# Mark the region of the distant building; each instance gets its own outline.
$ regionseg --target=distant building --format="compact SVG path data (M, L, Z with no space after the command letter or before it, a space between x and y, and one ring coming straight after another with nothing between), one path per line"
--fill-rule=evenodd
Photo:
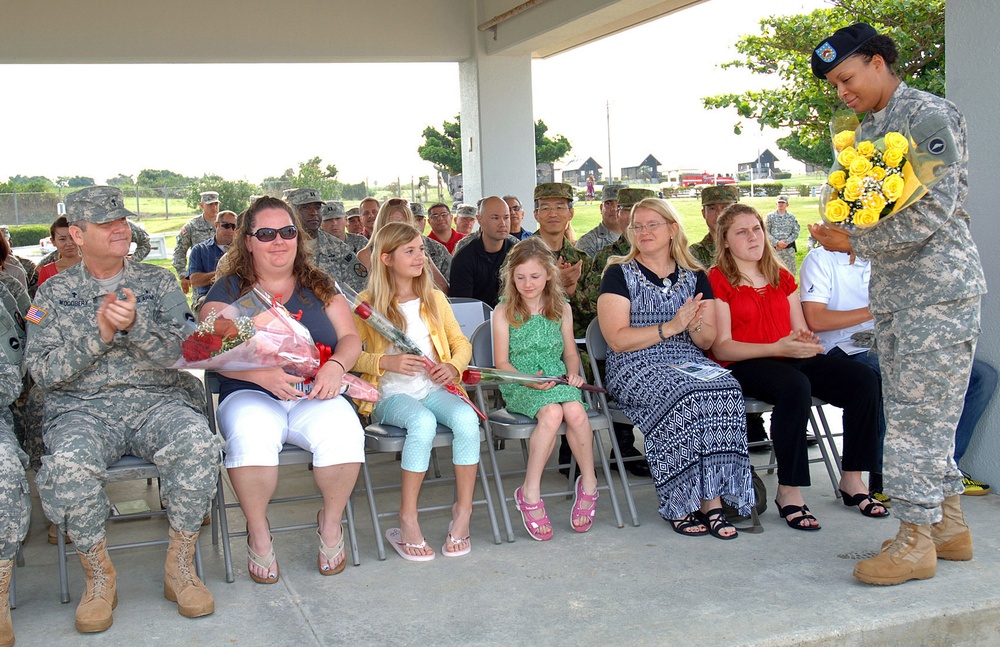
M566 164L562 171L562 182L577 185L584 185L589 175L593 174L596 182L601 182L601 171L602 167L591 157L584 160L575 159Z
M659 168L661 164L651 153L639 165L632 167L623 167L621 171L622 182L632 181L660 182L660 177Z
M772 178L774 173L781 170L774 164L778 158L767 148L765 151L759 155L757 159L752 161L739 163L738 168L738 172L742 174L748 173L752 170L755 178Z

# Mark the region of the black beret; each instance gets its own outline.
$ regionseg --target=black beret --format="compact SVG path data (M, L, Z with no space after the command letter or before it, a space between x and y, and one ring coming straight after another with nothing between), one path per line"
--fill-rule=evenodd
M838 30L815 48L811 57L811 66L813 74L820 79L825 79L828 73L847 58L853 54L867 41L878 34L874 28L865 23L858 23Z

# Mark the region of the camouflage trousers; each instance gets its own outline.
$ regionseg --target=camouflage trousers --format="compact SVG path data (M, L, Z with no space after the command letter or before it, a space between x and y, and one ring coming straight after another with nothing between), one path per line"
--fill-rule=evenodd
M104 489L107 479L106 467L125 455L135 455L157 465L161 478L161 500L173 529L188 532L197 531L209 510L219 474L221 442L209 429L206 418L185 402L161 399L145 408L134 420L122 416L119 424L108 424L107 420L115 418L112 411L104 410L93 414L81 409L67 411L46 422L44 440L49 453L43 457L36 481L45 515L65 530L75 541L78 550L87 551L103 540L110 504Z
M9 560L14 558L20 545L27 533L30 519L31 501L28 482L25 472L28 462L28 456L21 449L11 428L4 422L0 420L0 560Z
M956 428L963 409L978 333L979 301L978 297L875 317L875 330L883 383L883 394L886 429L883 470L884 492L893 499L893 514L903 521L919 525L934 524L942 519L941 504L945 498L963 493L962 475L953 459Z

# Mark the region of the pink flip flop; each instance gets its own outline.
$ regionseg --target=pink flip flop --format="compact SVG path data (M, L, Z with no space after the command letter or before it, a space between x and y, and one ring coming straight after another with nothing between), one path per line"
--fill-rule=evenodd
M385 537L400 556L407 561L423 562L435 559L435 552L428 555L413 555L407 552L405 548L418 549L424 549L428 546L425 539L419 544L411 544L402 541L401 529L397 528L391 528L385 531Z
M592 526L596 510L596 503L599 498L599 492L595 491L595 494L588 494L583 490L582 483L582 475L577 478L575 486L575 494L574 503L571 512L571 526L573 530L579 533L587 532ZM580 526L573 524L573 521L586 517L587 523ZM584 501L593 504L588 508L584 509L581 505Z
M540 541L546 541L551 539L553 535L552 526L551 522L545 510L545 504L541 499L536 503L529 503L524 500L521 487L518 487L514 493L515 500L522 517L522 521L526 530L533 539ZM543 513L541 518L533 518L529 513L539 510ZM546 525L550 527L550 532L543 534L538 531L539 528Z
M452 536L451 531L453 523L449 522L448 532L445 543L442 547L442 555L446 557L458 557L466 555L471 552L471 544L470 535L463 538L456 539ZM465 542L469 544L464 548L452 551L446 550L450 547L455 547L460 545Z

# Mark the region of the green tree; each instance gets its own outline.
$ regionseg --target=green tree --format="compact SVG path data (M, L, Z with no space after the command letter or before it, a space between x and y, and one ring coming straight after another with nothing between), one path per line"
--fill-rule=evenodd
M38 187L42 185L46 189L55 187L54 183L46 177L42 176L30 176L16 175L9 177L8 184L12 186L19 185L17 192L24 192L39 191ZM30 186L35 187L30 191L20 186Z
M299 164L298 173L291 178L293 188L314 188L320 191L323 198L328 200L340 197L340 191L341 185L336 179L338 171L335 165L331 164L323 165L322 159L317 156Z
M461 135L460 115L456 115L454 122L444 121L441 131L431 126L427 126L422 133L425 141L417 150L419 157L430 162L441 175L443 181L447 184L451 175L459 174L462 170ZM572 148L571 144L565 136L557 135L553 138L546 136L548 126L540 119L534 123L536 163L549 163L557 161L567 154Z
M183 186L194 182L196 178L190 178L168 170L163 170L143 169L139 174L137 178L137 184L145 187L156 188Z
M835 112L844 108L831 84L813 77L810 67L810 56L817 43L837 29L859 21L866 22L895 39L900 55L895 70L908 85L943 96L945 88L945 65L944 0L833 0L834 7L794 16L774 16L760 20L760 34L743 36L735 46L741 58L721 65L725 68L743 68L757 74L777 76L781 83L778 88L723 94L702 99L706 108L733 108L741 119L734 126L734 132L741 133L744 119L755 120L762 126L789 130L790 134L776 142L793 159L827 168L832 163L829 124Z
M57 186L65 188L77 188L91 186L95 186L95 182L93 178L82 176L59 176L56 182Z
M242 180L230 181L216 175L206 175L196 181L187 189L186 202L189 207L196 210L199 208L200 194L205 191L215 191L219 193L220 199L220 210L228 210L240 213L249 207L251 195L257 195L262 193L260 186Z
M135 182L132 176L120 173L117 176L107 179L107 184L111 186L126 187L134 186Z

